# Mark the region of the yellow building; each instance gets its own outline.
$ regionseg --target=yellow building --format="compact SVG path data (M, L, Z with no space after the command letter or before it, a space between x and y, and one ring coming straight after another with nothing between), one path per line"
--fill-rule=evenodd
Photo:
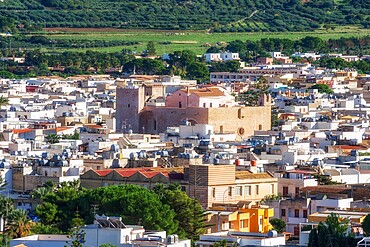
M327 217L332 213L333 213L339 216L339 218L346 219L348 219L351 223L355 223L362 224L363 221L366 216L367 216L368 212L363 212L345 211L339 211L327 210L323 212L318 212L314 213L308 216L308 222L317 222L315 223L321 222L325 222Z
M274 210L271 208L260 206L261 207L243 208L235 210L223 210L207 211L209 212L207 225L211 226L207 229L207 233L213 233L221 231L227 231L255 232L266 233L273 228L269 222L274 215Z

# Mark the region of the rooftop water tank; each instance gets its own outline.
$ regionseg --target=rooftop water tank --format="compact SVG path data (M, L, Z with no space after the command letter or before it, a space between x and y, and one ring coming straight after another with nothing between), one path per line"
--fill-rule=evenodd
M120 151L119 150L119 145L117 144L112 144L110 150L116 152Z

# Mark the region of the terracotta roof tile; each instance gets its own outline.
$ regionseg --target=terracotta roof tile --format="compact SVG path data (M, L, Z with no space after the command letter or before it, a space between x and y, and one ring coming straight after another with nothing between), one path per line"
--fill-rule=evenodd
M72 127L57 127L56 129L55 127L56 132L60 132L74 128Z
M346 194L352 190L349 188L344 187L343 185L339 186L330 186L327 185L323 186L310 186L301 188L302 192L307 192L306 191L312 194L319 193L333 193Z
M333 148L345 149L356 150L367 150L368 148L363 146L359 146L345 145L336 145L338 146L333 146Z
M150 171L145 171L141 172L141 171L139 172L145 176L145 177L150 178L151 178L159 174L163 174L164 176L168 177L168 173L166 172Z
M11 131L15 134L21 134L29 132L31 132L34 130L32 129L26 128L24 129L14 129Z
M102 177L105 177L106 176L113 171L112 169L109 169L105 170L93 170L95 173Z
M208 87L204 88L196 89L191 89L185 90L187 89L181 90L187 93L188 91L189 93L190 94L195 94L200 97L212 97L225 96L224 92L222 92L219 88L213 87Z
M84 127L94 129L104 129L104 127L100 125L92 124L85 124Z
M138 171L136 170L127 170L121 169L123 170L119 169L121 170L116 169L115 171L120 175L123 177L127 178L128 177L129 177L133 175Z
M98 175L103 177L109 175L113 170L121 176L126 178L130 177L139 172L143 175L148 178L151 178L159 174L161 174L169 178L176 179L182 179L184 175L183 172L183 168L161 168L159 167L155 168L151 167L148 167L144 168L124 168L116 169L96 170L92 170Z

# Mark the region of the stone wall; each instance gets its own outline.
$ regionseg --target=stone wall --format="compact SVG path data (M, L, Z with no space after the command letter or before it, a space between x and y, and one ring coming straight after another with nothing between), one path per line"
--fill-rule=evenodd
M244 138L253 134L255 130L267 130L271 129L271 106L260 106L256 107L237 107L205 108L186 108L164 107L145 107L140 114L139 121L139 129L145 130L145 133L157 134L165 131L169 126L179 126L180 122L186 119L193 123L204 124L209 124L213 126L216 133L229 133L227 132L237 133L240 137Z

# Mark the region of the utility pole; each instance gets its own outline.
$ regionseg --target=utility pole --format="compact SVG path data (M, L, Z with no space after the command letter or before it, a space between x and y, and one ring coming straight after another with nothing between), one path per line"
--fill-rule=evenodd
M98 208L98 204L92 204L91 207L92 205L93 215L93 216L95 220L96 212L97 211L99 207Z

